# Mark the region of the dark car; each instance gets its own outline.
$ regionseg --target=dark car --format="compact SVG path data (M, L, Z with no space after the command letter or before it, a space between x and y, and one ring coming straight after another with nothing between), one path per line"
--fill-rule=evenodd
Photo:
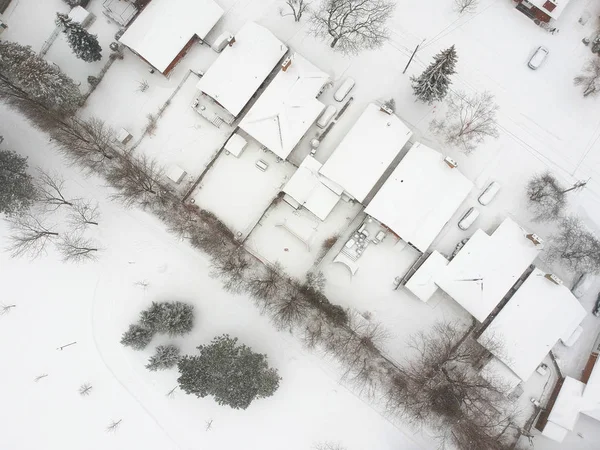
M600 317L600 293L599 293L593 310L593 314L598 317L599 315Z

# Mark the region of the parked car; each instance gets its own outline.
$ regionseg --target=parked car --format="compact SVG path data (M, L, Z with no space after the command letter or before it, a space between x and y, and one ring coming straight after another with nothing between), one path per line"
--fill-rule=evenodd
M336 106L332 105L328 105L323 111L319 117L316 123L319 128L326 128L329 124L333 118L337 111L337 110Z
M593 311L594 316L598 317L599 315L600 317L600 292L597 297L597 298Z
M478 217L479 215L479 211L476 207L471 207L465 214L458 223L458 227L463 230L467 230L475 221Z
M547 57L549 53L548 49L542 46L540 46L535 52L530 59L528 63L528 67L533 70L537 70L543 63Z
M585 273L580 275L575 282L571 290L575 297L579 298L583 297L590 288L593 281L593 277L589 274Z
M348 77L340 86L336 91L334 94L334 99L339 102L342 102L353 88L355 84L355 80L352 78Z
M497 182L494 181L488 185L488 186L479 197L478 200L479 203L484 206L489 204L494 198L500 189L501 185Z

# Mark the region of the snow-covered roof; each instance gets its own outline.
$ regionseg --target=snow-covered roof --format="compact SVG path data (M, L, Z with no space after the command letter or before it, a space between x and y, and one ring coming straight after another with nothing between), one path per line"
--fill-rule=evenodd
M437 251L433 251L425 261L405 284L405 287L422 301L427 302L438 288L434 281L438 274L444 267L448 265L448 260L441 254Z
M477 230L444 270L442 270L436 280L436 284L479 321L483 322L533 261L541 250L543 245L536 245L526 237L527 232L509 218L506 218L490 237L481 230Z
M240 123L241 128L281 158L285 160L326 106L315 98L322 88L329 80L329 76L298 54L292 54L291 59L291 65L285 70L281 69Z
M491 358L489 362L484 366L480 372L481 376L493 385L502 390L507 395L518 385L523 381L503 363L496 358Z
M505 364L525 382L559 339L566 340L579 325L587 313L579 302L565 285L556 283L547 278L545 273L536 267L479 338L479 342Z
M570 0L527 0L534 6L555 20L559 18L568 4ZM551 5L556 5L553 9ZM549 5L549 8L545 7Z
M319 173L322 164L309 155L304 160L300 166L287 183L283 190L288 195L320 219L324 221L340 199L340 195L334 192L323 183L323 177Z
M369 104L365 110L321 169L322 174L344 188L344 191L362 203L397 155L410 138L412 133L408 127L394 114L390 115L380 110L380 107L374 104Z
M239 114L287 51L287 47L267 29L253 22L248 22L234 36L235 40L232 46L226 46L222 53L198 82L197 88L215 100L234 116Z
M444 162L444 155L420 143L415 143L368 205L365 212L384 224L405 241L410 243L422 252L425 252L442 229L471 191L473 183L456 168L452 168Z
M203 40L225 12L214 0L153 0L144 9L119 40L123 44L132 49L159 71L164 72L186 45L195 35Z
M80 24L84 24L88 18L89 18L91 13L81 6L76 6L69 12L68 17L73 20L72 21Z

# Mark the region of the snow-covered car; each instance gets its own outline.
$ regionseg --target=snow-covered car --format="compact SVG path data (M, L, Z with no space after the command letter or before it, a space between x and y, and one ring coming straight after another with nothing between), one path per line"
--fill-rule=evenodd
M479 211L476 207L471 207L465 214L458 223L458 227L463 230L467 230L475 221L478 217L479 215Z
M352 78L348 77L340 86L336 91L334 94L334 99L339 102L342 102L353 88L355 84L355 80Z
M501 185L497 182L494 181L487 187L479 197L478 200L479 203L484 206L489 204L494 198L500 189Z
M330 123L337 111L337 108L333 105L328 105L323 111L319 117L316 123L319 128L323 128L327 127L329 123Z
M583 297L590 288L593 281L593 277L589 274L585 273L581 275L577 279L573 286L571 290L575 297L579 298Z
M530 59L528 63L528 67L533 70L537 70L540 67L547 57L549 53L548 49L542 46L540 46L535 52Z

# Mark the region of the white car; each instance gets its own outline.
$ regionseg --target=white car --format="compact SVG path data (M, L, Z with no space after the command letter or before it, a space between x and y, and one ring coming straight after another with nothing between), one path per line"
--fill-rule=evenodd
M494 198L500 189L501 185L497 182L494 181L487 187L479 197L478 200L479 203L484 206L489 204Z
M548 49L542 46L540 46L535 52L530 59L528 63L528 67L533 70L537 70L540 67L547 57L549 53Z
M353 88L355 84L355 80L352 78L348 77L340 86L336 91L334 94L334 99L339 102L342 102Z
M467 230L475 221L478 217L479 215L479 211L476 207L471 207L465 214L458 223L458 227L463 230Z
M593 282L593 277L589 274L585 273L580 275L574 284L571 290L574 296L578 298L583 297L590 288Z
M319 128L326 128L329 124L333 118L337 111L337 108L333 105L328 105L323 111L319 117L316 123Z

